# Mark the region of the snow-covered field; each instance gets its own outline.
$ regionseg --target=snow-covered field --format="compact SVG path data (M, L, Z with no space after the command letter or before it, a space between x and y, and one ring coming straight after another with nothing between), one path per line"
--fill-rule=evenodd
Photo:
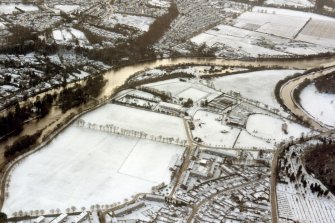
M331 94L319 93L316 88L314 84L312 84L308 86L302 91L300 96L301 100L300 102L302 107L312 116L319 121L327 125L335 127L335 95Z
M121 136L95 131L74 126L71 126L58 136L46 147L25 159L12 170L8 190L9 196L5 201L2 211L10 215L17 211L43 210L47 211L58 208L62 211L73 206L79 209L83 206L87 208L96 204L109 204L122 201L137 193L144 192L150 192L152 186L155 186L162 182L168 183L170 179L169 166L175 155L184 152L182 147L145 140Z
M246 129L250 134L260 138L265 139L271 142L279 142L286 139L289 139L290 135L296 138L300 137L302 133L306 134L310 133L310 130L302 126L295 123L292 123L286 120L285 121L281 119L262 114L255 114L250 116L249 116L246 127ZM287 124L287 128L288 134L285 134L282 127L285 122Z
M324 46L328 46L335 47L335 19L333 20L316 20L312 19L300 33L297 37L296 39L299 40L317 44Z
M269 149L274 149L275 147L274 143L272 142L266 142L266 140L258 138L248 133L247 131L243 130L240 134L238 139L235 145L235 148L250 148Z
M16 4L12 3L10 4L6 4L2 3L1 5L0 3L0 14L11 14L18 11L16 8L16 7L24 11L37 11L40 9L37 6L29 4Z
M270 5L287 6L292 6L296 7L309 8L314 6L314 4L309 0L266 0L265 3L266 4Z
M268 7L255 6L252 10L253 12L266 13L279 15L290 16L295 16L303 18L309 18L323 20L334 21L335 19L331 17L321 15L313 13L305 12L301 11L297 11L293 10L276 8Z
M218 47L216 55L221 56L229 54L256 57L267 55L279 56L282 55L310 55L328 52L333 52L335 47L335 19L333 18L312 13L267 7L261 7L255 6L251 11L247 11L241 14L234 22L233 26L225 25L219 25L196 36L191 38L191 42L197 45L205 44L210 47Z
M80 6L78 5L55 5L54 8L57 9L58 9L67 13L73 11L77 9L79 9Z
M161 0L149 0L148 4L153 6L158 7L166 8L170 7L170 3L169 1Z
M257 57L261 55L287 55L291 54L302 55L308 55L331 51L335 50L325 46L316 45L316 44L298 41L290 41L289 39L264 33L226 25L219 25L211 29L192 38L191 41L197 45L205 44L210 47L218 47L219 49L218 55L234 52L235 54L254 57Z
M266 13L261 13L253 11L254 12L246 12L237 18L236 24L234 26L241 28L274 35L287 38L293 38L305 24L309 18L290 15L281 15Z
M53 31L53 37L57 43L58 42L68 41L72 40L72 35L66 30L58 30L58 29Z
M256 100L275 108L281 108L277 102L274 94L274 90L276 85L278 81L288 76L298 72L303 72L300 70L267 70L263 71L250 72L239 74L220 77L213 80L215 87L220 89L226 92L232 91L239 92L244 97Z
M179 94L178 95L179 98L183 98L185 99L190 98L194 101L198 101L203 98L204 98L210 94L210 93L194 88L190 87L192 88L189 88Z
M197 137L202 138L203 144L213 146L222 147L227 147L232 148L237 137L240 131L239 129L235 128L222 124L221 120L223 115L218 115L210 112L199 110L194 114L193 120L196 128L192 131L193 137Z
M137 131L142 131L150 135L160 136L165 137L171 137L178 138L182 140L186 140L187 138L184 125L182 119L177 117L147 111L114 104L108 104L100 108L83 116L82 118L85 122L100 125L112 124L120 128Z
M52 32L54 40L58 43L62 43L71 41L75 38L79 40L79 43L88 42L89 42L86 37L84 33L82 31L72 28L68 28L70 29L57 29Z
M132 15L128 15L116 13L116 14L113 15L114 23L119 24L121 24L137 28L138 29L145 32L149 30L149 26L155 21L155 19L151 17L139 16Z
M256 57L260 55L286 55L286 53L267 48L256 44L261 41L257 39L276 39L276 37L268 36L270 35L255 32L239 28L226 25L219 25L214 28L196 36L191 39L192 42L198 45L205 43L206 45L211 47L216 45L221 44L232 49L240 52L240 54L250 55L251 56Z
M196 80L192 80L185 82L186 81L181 81L179 80L181 79L177 78L176 79L172 79L164 81L148 84L144 85L144 86L160 90L160 91L169 92L173 97L184 98L190 98L195 102L203 98L207 98L209 101L216 97L220 95L221 93L208 87L196 82Z

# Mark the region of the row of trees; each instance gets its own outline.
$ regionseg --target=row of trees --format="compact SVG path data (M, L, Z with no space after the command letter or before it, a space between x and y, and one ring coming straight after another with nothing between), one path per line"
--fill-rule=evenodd
M174 144L178 145L182 145L184 146L187 142L188 141L179 138L169 137L165 137L161 135L155 136L157 135L149 135L149 134L142 131L138 131L129 129L122 128L112 124L102 125L97 124L88 122L86 123L84 120L80 119L76 122L79 127L86 128L103 132L106 132L116 134L121 134L121 135L134 137L148 139L164 143Z

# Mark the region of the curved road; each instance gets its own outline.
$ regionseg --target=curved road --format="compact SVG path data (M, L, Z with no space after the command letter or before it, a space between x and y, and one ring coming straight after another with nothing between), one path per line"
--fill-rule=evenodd
M301 76L288 80L286 83L281 86L280 93L280 97L285 105L294 115L302 117L304 121L305 120L316 130L323 132L329 131L332 127L324 124L318 121L313 117L306 111L302 107L295 99L293 95L294 90L306 79L313 80L317 78L328 74L331 72L335 71L335 66L331 66L318 71L314 72Z
M248 65L257 67L262 66L267 66L282 65L282 67L293 68L298 68L302 69L309 68L325 63L332 62L335 58L304 60L306 59L298 60L289 60L285 61L279 60L265 60L247 61L233 60L193 58L183 58L179 59L166 59L142 63L124 67L119 69L115 69L104 74L104 77L109 81L101 94L100 99L110 97L118 86L122 86L131 75L139 71L141 71L147 68L153 68L159 66L171 66L183 63L193 63L196 65L208 63L220 65L241 66L248 66ZM24 126L23 134L32 134L41 129L45 129L45 132L51 131L58 124L64 121L64 117L75 111L77 113L77 117L83 113L82 108L80 109L72 110L65 114L61 114L57 109L39 122L37 123L29 123ZM10 170L12 165L9 165L5 172L1 177L1 189L0 200L4 199L4 192L6 176L7 176L6 172ZM193 150L196 145L192 144L189 153ZM284 101L291 97L283 97ZM0 144L1 148L4 148L5 144ZM283 88L281 92L287 92ZM22 157L30 154L29 152ZM102 105L98 103L97 106Z

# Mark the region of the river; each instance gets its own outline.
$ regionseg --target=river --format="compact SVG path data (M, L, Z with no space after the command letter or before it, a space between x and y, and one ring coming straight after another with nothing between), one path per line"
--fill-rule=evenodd
M111 96L116 88L124 84L127 79L136 72L161 66L172 66L180 64L191 63L198 65L208 64L215 65L242 66L252 66L256 67L263 66L277 66L289 69L307 69L321 66L322 65L327 66L334 63L335 57L328 58L298 59L279 60L277 59L255 60L251 61L239 60L231 60L216 58L187 58L165 59L160 59L152 61L142 62L135 64L113 69L103 74L105 79L108 81L102 92L100 98L109 97ZM20 135L20 136L34 133L41 129L45 129L44 133L54 128L64 120L62 119L71 113L78 113L78 109L72 109L64 114L57 107L53 107L50 113L45 117L39 120L35 120L24 125L24 128ZM10 145L18 137L12 137L0 144L0 153L3 153L6 145ZM43 97L44 94L59 92L62 88L50 90L30 98L28 100L34 101L38 97ZM0 159L0 163L4 160ZM73 83L68 84L73 86Z

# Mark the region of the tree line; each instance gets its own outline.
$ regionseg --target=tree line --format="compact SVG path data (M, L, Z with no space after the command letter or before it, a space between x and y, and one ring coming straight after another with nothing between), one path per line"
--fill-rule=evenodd
M76 84L74 87L67 88L65 89L59 94L58 103L63 113L64 113L70 109L78 106L87 102L90 98L94 98L98 97L106 83L102 75L99 75L95 77L89 76L85 84L85 85Z
M320 93L324 93L335 94L335 73L334 71L326 75L320 77L315 80L315 86Z
M49 114L51 108L54 102L58 103L63 112L87 102L90 98L94 98L98 97L102 89L106 83L102 75L97 75L99 76L93 77L89 76L84 86L77 84L73 87L62 90L59 95L55 95L47 94L41 98L37 98L37 100L33 103L28 103L22 107L17 103L16 103L14 111L10 111L6 116L0 116L0 141L4 140L10 136L17 135L22 131L24 123L31 119L37 118L39 119L44 117Z
M316 145L308 149L303 158L304 165L308 173L312 173L335 195L335 175L334 177L335 167L334 165L335 161L335 145L331 140L330 142ZM317 185L312 185L314 186L310 189L314 192L322 192Z
M20 107L19 103L16 103L14 111L9 112L6 116L0 116L0 135L1 141L12 135L16 135L20 133L23 128L23 124L28 120L34 118L42 118L46 116L49 112L52 104L54 100L54 96L50 94L46 94L43 98L39 99L39 98L33 103L28 103L27 105Z
M41 131L38 132L32 135L26 135L19 138L10 146L5 147L5 151L4 155L6 159L7 159L11 158L28 150L31 146L35 144L37 140L40 136L41 135Z

